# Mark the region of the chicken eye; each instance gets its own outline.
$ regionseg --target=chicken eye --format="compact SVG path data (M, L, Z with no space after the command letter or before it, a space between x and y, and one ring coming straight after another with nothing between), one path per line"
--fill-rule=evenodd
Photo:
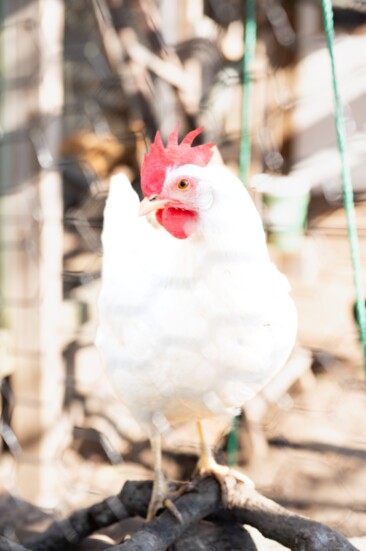
M179 190L186 190L189 186L189 181L187 179L183 179L178 182L177 186Z

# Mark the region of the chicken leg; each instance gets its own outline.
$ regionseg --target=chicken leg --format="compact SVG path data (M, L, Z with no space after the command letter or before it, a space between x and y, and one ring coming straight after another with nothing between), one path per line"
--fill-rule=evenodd
M154 473L155 473L151 497L147 514L147 520L152 520L158 511L159 509L166 508L175 516L178 521L182 521L181 515L169 496L170 496L169 486L162 469L162 455L161 434L156 431L151 440L151 447L153 452L154 462Z
M211 449L207 442L202 423L202 421L197 421L197 427L200 444L200 456L196 468L198 474L205 477L211 475L215 477L219 483L221 488L223 501L228 502L229 487L227 479L231 477L248 485L248 487L254 487L254 484L250 478L240 472L223 465L217 463L214 457Z

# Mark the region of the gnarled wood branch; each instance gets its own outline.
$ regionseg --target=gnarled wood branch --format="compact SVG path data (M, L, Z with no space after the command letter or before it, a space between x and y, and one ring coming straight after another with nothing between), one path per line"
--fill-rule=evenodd
M255 551L255 545L240 525L247 524L256 528L266 537L274 540L296 551L357 551L346 538L327 526L292 513L232 477L228 477L229 497L227 504L223 506L219 485L214 478L196 479L194 483L194 490L185 493L175 500L175 504L184 519L180 524L167 509L151 521L146 523L126 541L110 547L110 551L163 551L175 542L177 549L183 549L182 544L183 538L192 538L199 528L199 522L203 519L218 527L218 534L224 534L227 524L231 525L236 538L242 538L242 550ZM43 533L24 543L27 549L41 551L57 551L79 542L95 531L132 516L145 516L151 493L152 484L149 480L141 482L127 482L119 494L91 507L74 512L70 517L60 522L55 522ZM203 524L204 529L209 533L210 526ZM221 549L230 549L224 545Z
M0 551L28 551L26 548L19 544L14 542L3 536L0 536Z

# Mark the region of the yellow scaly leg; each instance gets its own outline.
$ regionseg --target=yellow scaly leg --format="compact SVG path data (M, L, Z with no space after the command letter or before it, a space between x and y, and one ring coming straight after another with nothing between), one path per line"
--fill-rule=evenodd
M159 509L166 508L175 516L177 520L181 522L182 518L177 508L169 497L169 486L162 469L162 441L160 432L156 432L151 439L151 446L153 454L154 466L154 471L155 475L153 485L152 493L147 514L147 520L151 520L155 516Z
M219 483L222 491L222 497L225 503L228 500L229 486L227 482L228 477L230 477L245 483L250 487L254 487L254 484L250 478L238 471L232 469L227 466L218 464L215 459L206 438L201 420L196 423L199 437L201 453L196 468L199 475L204 476L214 476Z

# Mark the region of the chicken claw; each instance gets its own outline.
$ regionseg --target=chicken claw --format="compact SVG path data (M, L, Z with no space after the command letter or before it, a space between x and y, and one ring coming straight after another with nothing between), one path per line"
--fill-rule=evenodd
M249 489L254 488L254 483L249 477L242 473L225 465L218 464L214 458L211 450L206 440L201 422L197 422L197 427L200 439L201 451L200 457L196 467L196 473L201 477L213 476L219 483L221 490L222 499L225 506L228 504L230 491L233 490L235 482L240 482L245 484Z
M152 449L154 453L154 463L155 477L154 479L152 493L147 513L147 520L149 521L153 519L159 510L165 508L169 510L177 520L178 522L182 522L183 520L181 515L171 498L174 497L174 492L171 492L167 481L162 470L161 459L161 438L160 434L156 434L151 441Z

